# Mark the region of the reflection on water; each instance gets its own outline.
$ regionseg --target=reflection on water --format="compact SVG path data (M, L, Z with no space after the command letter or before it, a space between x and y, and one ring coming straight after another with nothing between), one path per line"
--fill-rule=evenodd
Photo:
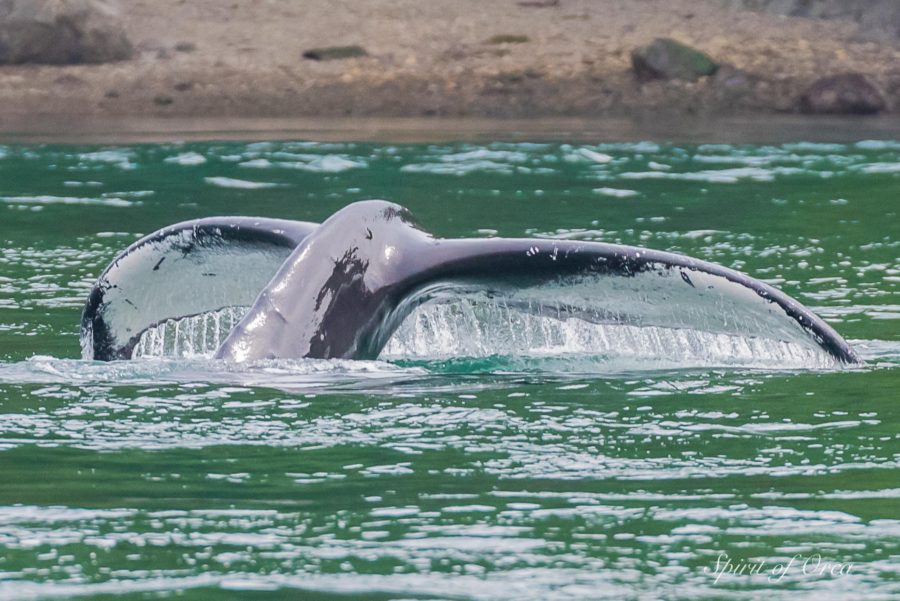
M900 596L900 540L897 366L900 361L896 205L900 144L878 140L849 144L671 146L663 144L468 144L419 146L296 143L151 145L128 147L11 146L0 149L0 550L0 599L92 597L228 599L243 595L392 599L853 598L890 599ZM78 314L94 278L121 248L154 229L178 220L217 214L255 214L319 221L352 200L382 196L406 205L439 236L528 236L602 240L678 251L746 271L780 287L821 314L855 345L867 364L854 369L806 369L754 342L683 337L678 331L614 332L615 325L513 314L500 305L430 304L405 323L380 361L268 361L234 367L204 357L237 315L206 316L204 323L167 324L146 341L141 361L101 363L78 360ZM724 559L766 564L759 574L716 573ZM807 558L854 567L837 575L802 569ZM274 186L221 187L221 178Z

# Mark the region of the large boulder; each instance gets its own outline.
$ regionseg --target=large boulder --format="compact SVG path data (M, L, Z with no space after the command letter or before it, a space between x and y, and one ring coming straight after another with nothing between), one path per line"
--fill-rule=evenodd
M667 38L658 38L649 45L637 48L631 52L632 64L635 73L640 80L664 79L669 80L673 79L693 81L705 76L714 74L718 70L718 65L704 53L674 40Z
M887 108L887 103L883 94L876 84L863 74L851 72L821 78L816 81L805 91L800 100L800 107L803 112L817 114L853 114L862 115L879 113Z
M0 64L20 64L25 63L58 64L99 63L129 59L132 55L133 47L121 25L116 12L107 0L0 0Z

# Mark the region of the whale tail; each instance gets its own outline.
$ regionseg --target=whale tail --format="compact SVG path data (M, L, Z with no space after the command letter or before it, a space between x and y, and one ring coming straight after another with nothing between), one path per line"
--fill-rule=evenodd
M376 358L404 319L422 304L448 302L478 294L503 299L506 306L521 311L607 324L698 331L790 344L812 351L823 350L842 363L859 361L852 349L831 327L799 303L769 285L732 270L678 254L605 243L524 239L440 240L422 231L404 208L382 201L366 201L348 206L330 218L296 248L216 354L234 361L274 357Z
M239 305L243 315L217 348L215 357L235 361L270 358L377 358L404 320L425 305L446 305L460 300L501 302L508 310L552 318L674 333L697 331L720 337L740 337L757 345L787 345L803 352L825 354L837 362L858 363L857 354L828 324L783 292L741 273L683 255L615 244L541 239L436 239L421 229L403 207L383 201L365 201L346 206L320 225L272 220L220 218L176 225L140 240L117 259L97 282L83 316L83 338L91 349L85 356L101 359L130 358L143 333L158 323Z

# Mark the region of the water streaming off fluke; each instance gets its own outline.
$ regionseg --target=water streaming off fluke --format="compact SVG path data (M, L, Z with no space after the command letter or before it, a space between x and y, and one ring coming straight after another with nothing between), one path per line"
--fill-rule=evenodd
M423 305L405 320L384 349L380 358L390 360L444 360L458 358L515 357L554 360L546 365L553 370L565 369L568 362L573 370L646 369L723 366L778 369L828 369L839 365L832 357L819 349L795 342L752 336L733 335L692 329L591 322L577 317L563 317L563 311L551 316L549 308L537 313L518 310L504 302L478 302L468 298L454 302Z
M551 370L588 371L704 367L732 367L778 369L830 369L839 365L830 355L800 339L786 340L763 336L759 331L741 335L687 328L602 322L610 317L565 305L524 304L480 294L426 303L416 308L401 324L387 343L379 358L384 360L438 362L454 359L475 359L493 357L531 359L530 366L540 368L543 360ZM247 307L231 307L198 315L165 321L145 331L135 346L133 358L210 358L246 312Z
M228 334L246 313L248 307L227 307L218 310L178 319L166 320L146 330L140 337L133 351L133 358L166 357L176 358L211 357Z

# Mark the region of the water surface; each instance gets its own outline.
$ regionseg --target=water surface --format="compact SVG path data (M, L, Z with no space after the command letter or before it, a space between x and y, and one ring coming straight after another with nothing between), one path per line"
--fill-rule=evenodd
M850 144L797 143L771 146L624 144L405 145L285 142L114 146L0 146L0 598L230 598L234 596L379 599L894 598L900 594L900 411L897 406L900 307L897 223L900 206L900 142L866 141ZM79 312L93 280L123 246L171 222L211 215L256 215L320 221L350 201L380 197L408 206L428 230L442 236L525 236L617 242L680 252L735 268L776 285L816 311L856 346L867 365L841 370L766 364L753 368L689 361L612 363L582 354L530 358L483 356L422 359L401 344L375 362L287 361L257 363L238 369L200 357L103 364L79 360ZM727 557L734 566L763 564L758 573L721 573Z

